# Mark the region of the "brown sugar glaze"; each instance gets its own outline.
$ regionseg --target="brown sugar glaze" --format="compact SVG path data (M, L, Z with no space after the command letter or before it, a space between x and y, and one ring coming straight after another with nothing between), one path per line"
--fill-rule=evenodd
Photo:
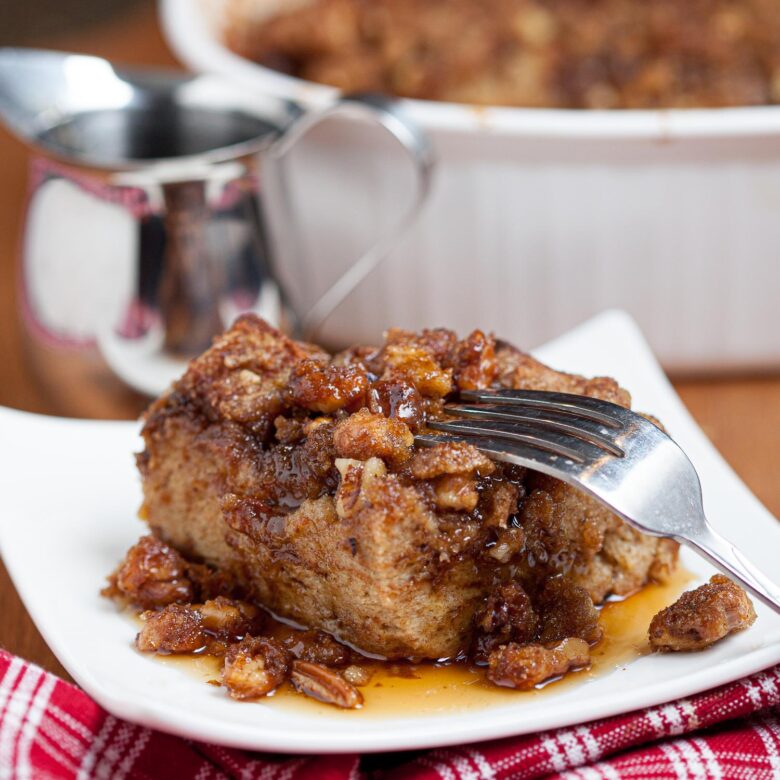
M696 577L679 566L664 584L650 584L625 599L607 602L601 610L600 619L605 635L591 650L591 667L567 674L564 678L551 681L530 691L520 691L497 687L486 680L484 669L467 663L437 663L404 664L367 660L359 665L372 669L373 674L369 683L360 689L366 703L358 710L343 710L317 702L298 693L286 682L271 696L258 701L288 711L350 718L445 714L505 705L521 697L530 702L542 695L610 673L651 652L647 636L648 627L655 614L675 601ZM154 655L157 661L182 671L206 683L219 680L222 660L213 656L173 655ZM294 633L295 629L281 623L275 623L272 634L280 637Z

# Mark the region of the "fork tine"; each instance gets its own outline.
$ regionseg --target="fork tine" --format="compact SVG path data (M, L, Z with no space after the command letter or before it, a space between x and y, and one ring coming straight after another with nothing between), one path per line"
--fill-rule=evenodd
M576 460L552 451L540 448L523 441L493 438L483 435L473 437L461 434L417 434L415 438L415 445L431 447L438 444L464 441L471 444L494 460L511 463L545 473L576 485L576 475L583 467L582 458L578 455Z
M588 418L579 418L575 420L571 414L559 414L554 410L545 410L520 406L493 404L478 405L456 404L449 404L444 408L448 415L485 420L501 421L545 428L569 435L600 447L618 457L624 457L624 451L610 436L610 432L615 432L615 428L609 428Z
M582 450L587 444L571 437L551 431L540 431L538 427L515 424L510 425L494 421L480 421L466 419L453 421L429 421L428 428L460 437L472 437L477 440L473 442L478 448L483 449L483 437L502 442L505 449L512 442L546 452L558 457L582 463L593 459L593 455ZM603 454L602 450L596 452Z
M461 391L460 396L463 400L475 402L508 404L542 409L589 419L615 429L623 429L625 422L625 410L618 405L590 397L563 393L501 389L494 390L471 390Z

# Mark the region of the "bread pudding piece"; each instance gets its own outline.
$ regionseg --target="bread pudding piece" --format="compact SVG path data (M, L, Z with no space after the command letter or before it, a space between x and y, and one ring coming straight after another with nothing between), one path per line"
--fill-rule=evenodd
M673 604L659 612L652 620L649 630L649 640L652 648L664 652L683 651L697 651L706 648L730 634L750 627L756 621L756 613L746 592L729 578L722 575L714 575L708 583L685 593Z
M311 345L295 342L252 315L241 317L148 411L143 433L146 448L138 457L145 499L142 514L154 534L188 557L209 564L241 587L244 597L306 627L324 630L367 653L394 659L454 658L468 653L486 663L490 652L507 643L555 643L574 636L593 642L599 633L594 605L611 594L626 595L653 579L663 579L676 563L676 544L637 533L592 499L561 482L506 464L494 463L469 444L459 443L416 449L413 434L425 430L427 420L442 415L443 402L461 389L504 387L555 390L590 395L628 406L629 394L609 378L587 379L554 371L519 350L476 331L460 342L450 330L389 331L381 347L357 347L332 356ZM164 574L123 576L142 593L162 591L166 597L188 587L176 565L169 560ZM199 598L214 599L213 588Z
M780 102L780 4L773 0L487 0L286 0L230 0L226 6L226 43L239 54L297 77L336 86L345 91L370 91L415 98L513 106L606 109L616 108L703 107L773 104Z

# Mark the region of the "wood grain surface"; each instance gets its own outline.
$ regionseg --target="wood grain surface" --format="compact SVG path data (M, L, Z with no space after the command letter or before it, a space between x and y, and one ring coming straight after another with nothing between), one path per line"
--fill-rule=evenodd
M675 385L682 398L707 434L748 485L775 515L780 515L780 475L777 464L780 459L780 376L770 375L762 377L745 377L678 379ZM37 412L54 413L58 411L57 394L40 386L30 365L23 341L16 303L16 262L20 223L25 195L28 153L23 146L0 128L0 334L0 404ZM63 37L34 40L33 45L95 54L130 63L170 65L175 61L162 39L156 20L154 3L148 1L111 20ZM0 563L0 645L64 677L68 677L36 630L14 590L4 568ZM111 414L120 417L131 416L138 407L138 398L119 394ZM2 517L0 522L14 522L13 518Z

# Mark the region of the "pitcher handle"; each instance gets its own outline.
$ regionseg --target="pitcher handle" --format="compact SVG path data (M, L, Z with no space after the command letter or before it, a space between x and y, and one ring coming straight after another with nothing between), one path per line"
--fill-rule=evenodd
M313 128L327 118L340 117L372 120L394 137L411 158L415 166L416 182L412 200L396 225L382 236L351 265L315 302L300 320L298 329L305 340L313 340L325 321L361 282L386 258L400 239L414 224L429 193L434 160L430 142L426 134L399 109L398 101L371 94L355 94L344 96L323 109L307 111L296 118L268 151L269 155L279 161ZM292 210L288 201L284 206L288 213Z

